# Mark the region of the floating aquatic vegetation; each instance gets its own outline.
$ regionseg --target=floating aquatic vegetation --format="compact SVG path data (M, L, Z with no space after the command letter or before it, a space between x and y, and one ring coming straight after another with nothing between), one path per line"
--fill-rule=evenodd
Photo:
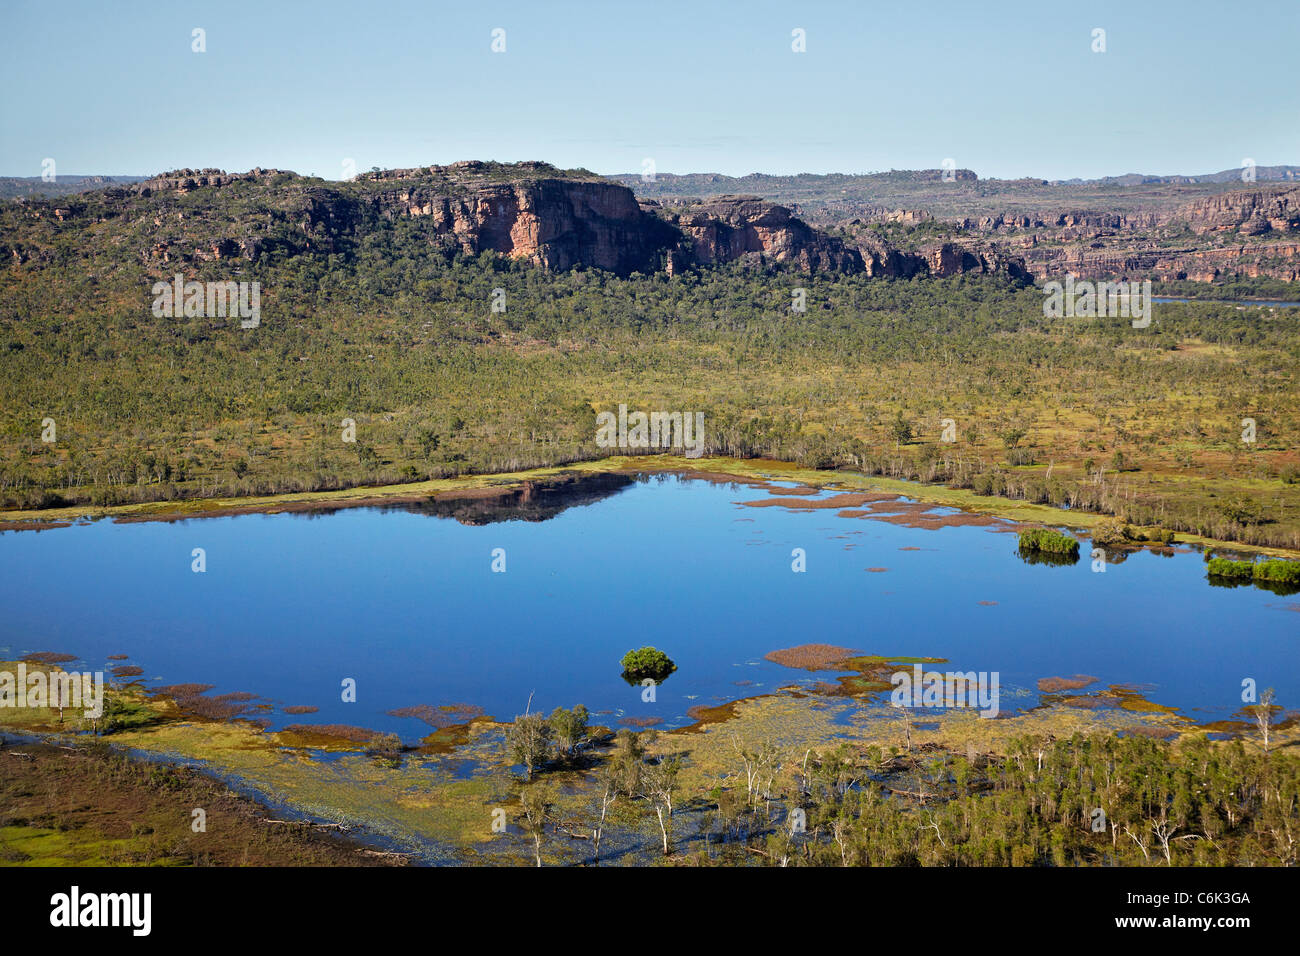
M1078 690L1097 682L1097 678L1086 675L1074 675L1070 677L1054 677L1040 678L1037 682L1038 689L1045 693L1053 693L1065 690Z
M30 663L53 664L60 664L80 660L77 656L73 655L53 652L36 652L24 656L22 660Z
M153 689L154 696L161 697L168 697L178 701L182 699L194 697L212 689L215 685L198 683L183 683L171 685L165 685Z
M657 717L623 717L617 721L621 725L638 728L645 728L657 726L663 724L663 718Z
M403 707L387 711L387 715L402 718L418 718L435 729L442 729L467 722L477 717L483 717L485 713L482 708L475 705L459 703L436 706L425 704Z
M815 670L833 669L833 665L839 664L861 652L850 648L820 643L812 643L771 651L764 655L765 659L787 667Z

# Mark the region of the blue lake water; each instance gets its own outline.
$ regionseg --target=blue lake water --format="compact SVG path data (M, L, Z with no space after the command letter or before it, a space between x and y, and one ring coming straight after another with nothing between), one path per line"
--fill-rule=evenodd
M355 508L324 514L247 515L171 522L85 523L70 528L0 533L0 657L48 650L80 655L76 668L108 669L108 654L128 654L148 685L199 682L216 685L212 694L246 690L276 703L270 724L343 723L400 733L409 742L430 732L421 720L386 713L400 707L465 703L505 720L522 713L531 693L535 710L583 703L609 724L622 717L660 717L665 728L690 723L686 709L827 678L767 662L765 652L806 643L838 644L872 654L946 658L955 670L999 671L1005 710L1034 706L1038 678L1084 673L1106 684L1135 683L1149 700L1176 707L1199 722L1228 717L1239 709L1242 678L1275 688L1284 707L1300 705L1300 597L1208 585L1200 553L1136 554L1096 574L1085 542L1074 566L1030 565L1018 557L1015 535L975 526L923 530L822 510L743 506L770 495L766 490L661 475L539 521L508 520L479 525L397 509ZM667 651L679 667L649 704L619 676L624 652L648 643ZM341 701L342 679L357 680L357 703ZM317 714L288 717L281 705L316 705ZM806 550L807 572L791 571L793 548ZM506 573L491 571L494 548L506 549ZM193 548L206 551L206 573L191 571Z

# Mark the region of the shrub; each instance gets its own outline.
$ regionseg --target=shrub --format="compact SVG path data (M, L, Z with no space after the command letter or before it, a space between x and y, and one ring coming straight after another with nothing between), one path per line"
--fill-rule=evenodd
M1092 535L1092 542L1095 547L1111 547L1121 545L1127 542L1126 527L1121 521L1114 519L1104 519L1094 529Z
M665 653L649 645L636 650L629 651L622 659L623 677L631 683L638 683L648 678L660 683L676 670L676 666Z
M560 755L567 758L573 755L588 738L588 712L584 705L579 704L569 711L557 706L551 714L547 722L552 737Z
M1001 474L995 472L979 472L972 477L971 482L972 491L976 494L982 496L995 496L1001 492L1003 485Z
M1071 536L1050 529L1038 528L1021 532L1019 536L1019 547L1021 551L1032 552L1042 552L1077 557L1079 549L1079 542Z
M1254 566L1252 562L1215 557L1210 559L1207 563L1208 572L1211 577L1232 578L1243 578L1248 579L1254 576Z
M1266 560L1253 565L1253 577L1258 580L1291 585L1300 585L1300 561L1272 560Z
M517 717L506 733L506 745L514 760L525 767L527 779L531 781L536 770L543 766L549 756L551 731L550 727L540 714L531 713Z

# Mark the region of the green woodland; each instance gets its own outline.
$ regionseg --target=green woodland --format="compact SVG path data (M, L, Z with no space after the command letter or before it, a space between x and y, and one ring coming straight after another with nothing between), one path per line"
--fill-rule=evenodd
M704 411L706 454L777 459L969 488L978 492L1113 514L1131 523L1264 546L1300 549L1300 410L1295 387L1300 356L1300 310L1209 304L1157 304L1151 327L1135 330L1126 319L1043 318L1041 291L988 277L900 280L804 273L770 264L621 278L588 269L555 274L489 253L468 257L430 240L410 218L382 222L346 247L298 249L268 226L262 257L168 266L135 254L140 236L87 243L53 229L40 257L0 270L0 507L11 509L312 491L559 464L624 452L595 444L595 413L618 408ZM179 271L188 279L261 282L261 325L242 330L238 318L155 318L151 286ZM807 289L805 312L792 309L796 288Z
M1294 753L1249 748L1241 740L1216 744L1201 734L1172 744L1140 735L1015 736L1001 753L956 753L933 744L918 748L834 745L806 754L790 753L769 742L735 750L735 771L710 783L686 778L682 756L659 749L661 734L622 730L595 755L583 707L570 712L559 708L548 721L537 714L516 718L505 743L510 760L525 766L516 819L536 862L599 863L605 831L643 830L673 863L696 865L930 866L1295 866L1300 860L1296 826L1300 795L1300 762ZM585 801L568 795L576 767L583 773ZM591 842L576 852L571 836L589 833Z

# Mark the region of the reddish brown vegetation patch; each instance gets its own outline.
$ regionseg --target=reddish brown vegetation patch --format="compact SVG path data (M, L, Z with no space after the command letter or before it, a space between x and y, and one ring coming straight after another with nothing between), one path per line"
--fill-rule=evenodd
M141 676L144 672L144 668L134 665L123 665L111 668L111 673L117 678Z
M129 657L129 655L123 654L116 654L112 655L108 655L107 660L127 660Z
M475 718L484 716L484 711L478 706L466 704L455 704L441 705L435 708L431 705L423 704L394 709L387 712L389 716L420 719L435 729L442 729L467 722Z
M116 753L31 743L23 745L21 756L12 750L0 750L0 803L8 821L34 821L32 825L59 831L79 847L95 845L99 841L131 840L145 833L148 845L111 850L116 865L289 866L363 866L405 863L406 857L375 856L361 845L311 826L269 826L270 808L232 791L226 781L187 767L174 767L143 761L122 762ZM204 807L209 831L198 834L192 833L190 812L178 813L177 808ZM5 864L37 862L5 846Z
M724 721L734 717L736 707L740 700L717 705L695 705L687 709L687 715L697 722L693 724L670 732L674 733L700 733L706 725Z
M211 689L215 685L195 683L181 683L183 684L168 685L155 688L153 692L155 696L169 697L178 701L182 699L198 696Z
M162 686L153 691L154 696L171 698L184 715L217 721L243 717L265 707L262 705L254 706L250 702L257 700L257 695L247 692L235 692L210 697L202 696L214 685L193 683Z
M209 698L202 696L196 696L176 701L184 713L211 720L227 720L249 714L257 710L247 702L255 699L255 695L244 692L237 692Z
M832 669L832 665L861 653L853 649L826 644L807 644L771 651L764 655L765 659L784 666L812 670Z
M867 572L874 573L881 573L889 571L889 568L885 567L870 567L865 569Z
M899 496L883 493L847 492L833 495L824 499L806 500L795 497L775 497L754 501L741 502L742 505L753 507L783 507L797 509L835 509L858 508L868 503L897 500ZM779 489L781 493L787 489Z
M1066 690L1078 690L1097 682L1097 678L1087 675L1074 675L1070 677L1052 677L1042 678L1037 681L1039 692L1054 693Z
M663 719L659 717L623 717L618 722L619 724L631 727L640 728L646 728L656 726L663 723Z
M313 738L317 737L357 743L366 743L380 735L375 731L350 725L337 724L317 725L309 725L295 724L284 727L284 733L293 734L308 738Z
M301 715L319 712L319 707L308 705L291 705L282 708L284 713L290 715Z
M49 665L65 663L78 660L78 656L53 652L38 652L26 655L21 659L25 662L45 664Z
M914 529L935 530L947 527L957 527L974 526L997 527L1005 526L1006 522L1001 519L988 515L957 511L945 514L934 512L934 506L922 503L903 503L898 506L889 508L892 513L886 514L874 513L867 516L868 520L876 520Z

